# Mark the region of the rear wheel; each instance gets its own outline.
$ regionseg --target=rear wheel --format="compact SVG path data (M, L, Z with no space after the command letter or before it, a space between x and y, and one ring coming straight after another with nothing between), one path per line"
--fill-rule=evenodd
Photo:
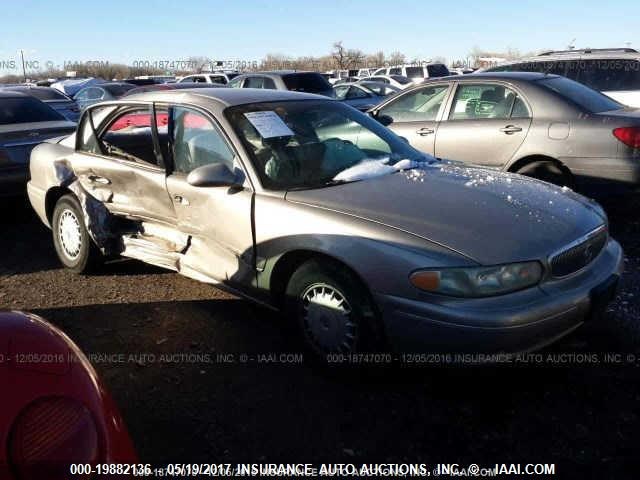
M573 188L573 179L571 173L566 169L552 161L536 161L527 164L518 169L517 173L551 183L560 186L565 186Z
M326 354L337 353L346 354L373 350L380 346L380 333L378 328L378 319L367 291L358 279L345 268L332 262L323 260L310 260L301 265L293 274L287 286L287 312L296 324L307 349L317 357L326 359Z
M55 206L52 218L52 226L53 240L57 255L63 265L67 268L77 273L82 273L90 271L100 263L103 257L86 230L82 208L74 195L65 195L59 199Z

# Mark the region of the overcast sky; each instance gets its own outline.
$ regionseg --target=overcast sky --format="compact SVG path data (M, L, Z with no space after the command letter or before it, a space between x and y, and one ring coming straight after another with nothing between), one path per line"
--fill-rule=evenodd
M426 59L441 55L449 60L464 59L475 45L485 50L502 51L510 47L525 52L541 49L563 49L575 38L576 47L623 47L629 44L640 49L640 1L591 2L568 0L557 1L511 2L487 0L449 2L394 0L378 0L246 1L133 1L113 0L98 2L67 0L59 2L27 1L8 1L2 6L0 44L0 71L7 74L7 62L19 59L19 49L24 49L27 59L49 62L104 60L131 65L136 60L156 61L185 59L190 56L202 56L222 60L259 60L268 53L281 53L293 56L328 54L334 41L342 40L346 47L360 49L368 53L401 51L411 58Z

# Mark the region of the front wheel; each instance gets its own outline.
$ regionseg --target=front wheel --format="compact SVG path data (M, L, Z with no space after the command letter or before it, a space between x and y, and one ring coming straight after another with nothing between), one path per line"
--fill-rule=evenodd
M345 268L330 261L310 260L301 265L294 273L289 281L286 293L288 314L295 321L306 347L319 358L326 358L326 354L337 353L348 354L374 350L380 346L381 337L377 315L367 292L359 280Z
M72 195L65 195L58 200L53 213L52 224L53 242L59 259L65 267L77 273L84 273L90 271L101 262L102 256L86 229L82 209L76 197Z

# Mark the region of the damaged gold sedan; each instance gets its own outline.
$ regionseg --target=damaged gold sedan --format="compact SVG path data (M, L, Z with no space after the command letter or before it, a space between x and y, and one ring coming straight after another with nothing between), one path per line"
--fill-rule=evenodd
M339 102L314 95L282 91L219 88L146 93L92 106L83 114L75 136L37 146L31 156L30 202L44 223L51 228L59 261L76 272L86 272L108 257L123 256L167 268L198 280L214 283L270 307L286 311L296 321L307 346L316 354L360 352L388 344L403 351L521 351L542 347L601 315L615 292L622 266L622 249L608 234L606 214L597 204L565 188L511 174L459 166L424 155L370 117Z

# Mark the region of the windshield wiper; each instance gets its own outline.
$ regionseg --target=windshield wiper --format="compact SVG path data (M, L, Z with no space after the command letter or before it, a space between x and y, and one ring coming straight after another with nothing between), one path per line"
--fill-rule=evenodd
M287 191L296 191L318 189L325 188L354 182L359 181L359 179L347 180L337 180L331 179L321 184L309 185L302 185L294 187L288 188L287 187Z

